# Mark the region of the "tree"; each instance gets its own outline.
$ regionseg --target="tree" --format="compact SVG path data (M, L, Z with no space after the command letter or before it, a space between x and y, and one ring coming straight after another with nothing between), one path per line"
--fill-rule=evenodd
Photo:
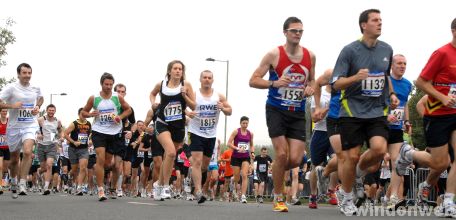
M7 18L5 23L5 27L0 27L0 68L8 63L2 58L7 55L7 51L6 49L7 45L12 44L16 41L16 39L13 33L9 28L10 27L15 23L11 18ZM0 91L1 91L3 87L7 84L15 81L15 78L7 79L5 77L1 77L0 80Z
M426 147L426 144L424 134L423 121L421 117L418 113L416 109L416 106L417 102L426 94L421 90L419 89L415 86L413 86L412 93L410 98L408 102L409 110L409 120L412 125L412 138L414 147L415 147L422 150Z

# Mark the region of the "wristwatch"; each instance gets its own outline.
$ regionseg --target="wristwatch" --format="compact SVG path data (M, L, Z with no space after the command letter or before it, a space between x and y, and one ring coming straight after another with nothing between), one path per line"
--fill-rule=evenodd
M268 87L271 88L273 87L273 82L275 81L269 80L268 83Z

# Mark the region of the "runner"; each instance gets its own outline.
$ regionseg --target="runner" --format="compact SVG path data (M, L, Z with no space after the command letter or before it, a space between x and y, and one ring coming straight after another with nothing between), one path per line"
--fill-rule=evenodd
M284 202L282 197L283 181L285 171L299 166L304 154L305 146L305 97L313 94L312 86L314 82L315 56L312 52L300 45L300 41L303 34L303 25L300 19L294 17L290 17L284 22L283 29L283 33L286 37L286 41L285 45L274 48L264 56L259 66L252 75L249 84L252 87L260 89L269 89L268 97L266 107L266 118L268 129L275 151L275 162L273 166L273 174L274 194L273 211L282 212L287 212L288 209ZM262 79L269 70L269 80Z
M69 157L72 168L72 175L76 180L76 195L81 196L83 195L82 189L83 187L83 182L86 176L89 156L89 150L88 152L89 142L89 138L91 134L91 123L84 118L82 114L82 107L78 111L79 118L70 124L65 131L65 136L66 140L70 143L70 147L68 150ZM79 173L77 173L79 169Z
M377 38L381 35L382 20L378 9L370 9L362 12L359 18L359 26L363 36L360 40L355 41L344 47L340 54L333 71L333 88L341 91L341 106L339 114L339 121L342 145L346 159L342 167L344 175L340 176L342 184L342 194L344 198L340 210L349 217L357 212L357 207L353 202L352 187L356 176L357 205L361 205L365 198L362 177L368 173L368 168L375 165L379 165L387 149L388 130L385 110L388 106L386 101L389 97L393 110L399 103L388 76L390 70L393 53L391 46ZM370 149L360 157L360 149L366 140Z
M40 108L44 100L40 88L30 84L32 73L32 69L29 64L23 63L17 67L17 76L20 82L9 84L0 92L0 109L9 109L9 119L6 133L11 159L10 163L11 189L13 198L17 199L17 179L19 176L19 195L26 195L26 180L32 161L32 150L35 143L35 134L39 131L39 127L36 116L39 114ZM19 165L20 150L22 150L23 158Z
M105 73L101 76L100 83L102 89L100 92L90 97L82 111L83 117L95 117L92 128L92 139L97 156L97 161L95 169L97 180L99 201L103 201L107 199L104 192L104 182L105 168L108 169L112 167L111 163L113 155L116 155L124 146L123 141L120 139L122 134L122 119L126 118L131 112L131 108L122 96L118 96L112 89L114 82L114 78L110 73Z
M10 158L10 154L6 140L6 132L8 121L7 115L9 110L5 109L0 109L0 174L1 180L3 180L4 168L6 168L5 171L8 171L9 164ZM3 194L3 189L1 183L0 186L0 195Z
M224 195L226 202L230 202L232 196L230 196L230 192L231 194L233 189L232 184L233 170L231 165L231 161L233 152L233 149L231 148L226 149L221 156L221 162L222 160L225 164L224 175Z
M263 196L264 194L265 185L267 185L269 181L268 174L269 169L272 164L272 159L268 154L268 150L266 147L262 147L264 148L261 148L260 155L257 155L254 160L257 164L255 168L258 179L257 181L258 183L257 202L262 203L264 202Z
M395 109L390 111L388 116L389 126L388 150L392 161L396 161L400 148L404 142L403 135L404 137L404 129L407 134L411 134L411 125L409 121L409 117L408 98L412 90L412 83L403 77L406 70L407 61L404 55L398 54L394 55L391 70L391 74L390 78L394 88L400 101L399 106ZM396 210L398 206L405 205L405 201L399 191L400 186L402 183L402 178L398 176L395 170L395 165L393 162L392 167L392 174L390 188L391 192L390 201L388 208Z
M240 181L242 182L240 191L241 195L240 203L247 203L246 196L248 183L249 183L247 176L250 163L250 152L254 152L254 147L253 140L254 136L252 132L247 129L249 122L249 118L245 116L241 116L240 123L241 127L233 131L228 141L228 146L233 149L233 153L231 157L231 165L233 168L234 177L233 179L235 187L234 190L235 198L239 192L236 186Z
M192 177L195 188L195 194L198 204L205 202L206 198L202 192L202 184L206 183L207 174L207 170L213 154L216 141L217 128L220 112L222 112L226 115L231 115L232 109L225 97L225 96L213 89L212 87L214 80L214 74L208 70L201 71L200 78L201 88L195 92L196 102L195 112L189 113L190 121L188 126L190 143L190 149L192 153L191 159L192 169Z
M187 106L195 110L195 99L193 90L191 84L185 80L185 66L181 61L175 60L169 63L167 68L166 79L159 83L157 83L151 92L150 97L151 106L157 105L156 101L156 97L160 92L160 104L157 113L157 120L155 124L155 132L158 140L163 147L165 151L159 179L159 183L155 185L160 192L160 196L153 199L171 198L169 182L176 155L176 150L182 146L185 134L185 110Z
M436 50L431 56L422 71L416 82L416 86L428 95L426 107L423 120L423 125L425 129L426 146L430 149L430 154L426 152L413 150L411 146L407 144L402 145L398 159L396 161L396 171L400 176L405 174L407 167L414 161L424 166L430 167L431 170L425 181L419 184L418 191L419 199L426 202L432 185L436 185L440 175L450 165L449 152L449 144L455 151L456 147L456 68L453 67L456 65L456 18L451 22L452 41ZM451 217L456 218L456 208L453 200L456 192L456 188L454 183L456 180L456 163L452 162L451 168L447 178L447 189L445 193L443 205L444 209L442 214L446 217Z

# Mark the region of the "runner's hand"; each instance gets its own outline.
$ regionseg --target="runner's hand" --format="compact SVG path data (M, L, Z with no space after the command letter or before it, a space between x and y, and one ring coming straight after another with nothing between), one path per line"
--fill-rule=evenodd
M276 88L284 87L288 86L288 84L292 82L290 77L288 76L284 76L282 77L276 81L274 81L273 86Z
M360 69L357 73L356 75L357 81L361 81L366 79L368 78L369 70L370 69Z
M310 86L306 86L305 90L304 91L304 96L307 97L312 96L314 93L314 89Z

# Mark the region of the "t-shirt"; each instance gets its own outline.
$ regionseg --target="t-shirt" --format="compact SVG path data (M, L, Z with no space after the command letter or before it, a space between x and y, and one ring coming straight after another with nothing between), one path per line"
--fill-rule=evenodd
M231 166L231 158L233 151L231 149L227 149L229 150L224 151L222 155L221 154L221 159L226 161L225 176L233 176L233 170Z
M264 157L260 156L262 155L257 155L254 160L255 161L257 162L256 172L261 173L267 173L269 168L269 163L272 163L272 160L270 156L268 155L267 155Z
M408 97L412 90L412 85L410 81L404 78L398 79L400 80L395 79L392 77L390 77L394 89L397 96L400 101L400 102L399 106L395 109L394 110L390 110L390 114L391 114L395 115L398 120L398 122L390 123L390 127L391 129L400 130L402 129L404 120L405 120L405 106L408 100Z
M456 95L456 48L450 43L438 49L432 54L428 61L428 62L421 72L420 77L428 81L432 81L436 90L445 95L450 95L448 94ZM427 100L426 108L424 114L428 116L448 115L452 115L456 114L456 105L451 107L444 106L440 101L431 96L429 96Z
M369 69L369 74L368 78L362 81L354 83L345 89L341 91L341 105L339 115L341 117L370 118L374 118L386 116L386 111L387 106L386 99L389 95L388 82L386 76L389 74L390 70L393 51L390 45L382 41L377 41L376 45L370 48L361 41L357 40L344 47L339 56L333 71L333 76L332 83L342 77L349 77L357 74L360 69Z
M37 115L32 115L32 111L36 105L36 102L38 98L43 96L39 87L33 86L32 85L24 86L18 82L7 85L0 93L0 100L7 103L12 104L19 102L22 102L22 106L18 109L9 109L9 115L8 128L39 128L37 120Z
M329 93L324 89L323 89L321 94L320 103L320 107L323 108L327 108L329 107L329 103L331 98L331 94ZM327 131L326 124L326 116L321 120L316 123L314 129L316 130L323 131ZM316 106L315 99L316 98L312 97L311 102L311 107L312 111L314 110Z

